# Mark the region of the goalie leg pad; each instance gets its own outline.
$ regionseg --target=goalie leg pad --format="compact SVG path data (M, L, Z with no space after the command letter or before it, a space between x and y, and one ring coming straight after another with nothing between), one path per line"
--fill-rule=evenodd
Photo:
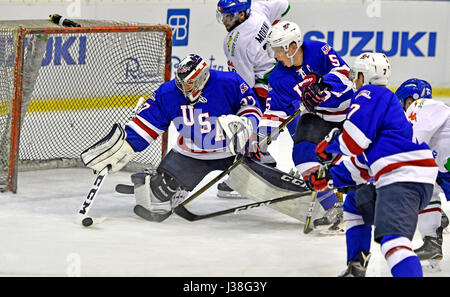
M96 171L100 171L108 165L111 165L110 173L118 171L126 165L134 156L134 151L130 144L126 140L126 133L120 125L115 124L109 134L86 150L81 153L81 159L86 166Z
M259 162L255 162L246 158L244 161L231 171L226 182L229 186L237 191L242 195L257 202L302 192L309 191L304 181L297 177ZM294 218L303 223L306 218L306 213L312 199L308 196L295 199L267 206Z

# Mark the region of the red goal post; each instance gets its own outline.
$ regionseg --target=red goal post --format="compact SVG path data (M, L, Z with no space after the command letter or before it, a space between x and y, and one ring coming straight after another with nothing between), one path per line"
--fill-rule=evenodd
M74 167L83 167L80 157L81 152L107 134L114 123L125 124L140 97L149 97L164 82L170 80L171 70L172 30L166 25L153 25L97 20L76 20L82 27L62 27L45 20L9 21L0 21L0 190L17 192L18 170L29 170ZM140 170L158 165L167 150L167 131L142 152L137 154L124 170Z

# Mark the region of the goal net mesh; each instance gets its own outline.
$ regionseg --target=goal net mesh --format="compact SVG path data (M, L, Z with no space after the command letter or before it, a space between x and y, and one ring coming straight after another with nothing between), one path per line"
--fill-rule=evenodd
M164 82L170 79L171 31L167 26L155 26L103 21L75 20L83 26L79 28L64 28L43 20L33 21L0 21L0 139L0 188L16 192L17 182L17 170L83 166L80 157L81 152L109 133L114 123L126 124L140 96L147 98ZM133 170L157 166L165 152L167 133L152 143L145 151L137 153L126 169Z

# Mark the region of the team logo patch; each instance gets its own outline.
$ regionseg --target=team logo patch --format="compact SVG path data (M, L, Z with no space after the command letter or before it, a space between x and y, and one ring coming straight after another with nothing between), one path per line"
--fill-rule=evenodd
M321 48L321 49L325 55L327 55L331 49L331 46L327 44L326 45Z
M234 36L230 35L228 40L227 45L228 52L230 52L230 46L233 39L233 37Z
M241 93L244 94L248 89L248 88L247 84L243 83L240 85L240 87Z
M360 58L361 60L369 58L370 56L366 54L363 54Z
M285 23L287 24L283 25L283 29L286 30L288 29L290 24L289 23Z
M362 90L362 92L361 90L355 98L356 99L361 96L362 96L368 99L372 99L371 98L370 94L371 92L367 90Z

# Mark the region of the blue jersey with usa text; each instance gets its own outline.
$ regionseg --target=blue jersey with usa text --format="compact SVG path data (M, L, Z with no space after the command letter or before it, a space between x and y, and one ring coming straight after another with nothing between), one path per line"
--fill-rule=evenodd
M426 143L414 143L412 126L408 121L397 97L387 88L375 85L367 85L360 88L353 97L343 127L342 132L337 139L326 148L327 152L351 156L330 169L334 184L337 188L363 183L373 177L377 188L396 182L417 182L434 184L438 168L431 151Z
M270 88L267 101L267 109L259 126L277 126L300 107L301 102L302 90L299 85L307 75L313 72L321 74L324 82L332 86L327 93L328 99L320 104L316 107L316 114L328 121L339 122L343 121L353 94L352 83L348 77L350 68L341 57L339 57L332 47L325 43L318 41L304 41L302 46L303 52L303 62L302 66L287 67L279 62L269 77L269 82Z
M232 156L226 149L225 138L221 129L217 129L216 119L222 115L232 114L250 118L255 129L261 116L259 104L253 91L239 75L233 72L225 72L210 70L210 77L201 94L203 98L194 105L190 104L176 85L175 79L161 85L149 99L143 105L135 118L128 122L125 127L127 134L127 140L135 151L141 151L167 129L172 122L179 133L179 135L175 149L181 153L198 159L217 159Z

